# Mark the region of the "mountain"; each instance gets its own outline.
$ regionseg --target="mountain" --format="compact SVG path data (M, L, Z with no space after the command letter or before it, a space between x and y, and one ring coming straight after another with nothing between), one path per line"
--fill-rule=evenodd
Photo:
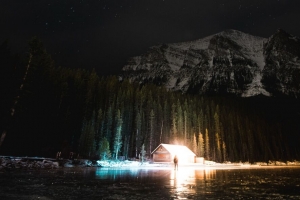
M137 81L142 84L150 82L159 85L165 86L171 90L180 91L184 93L203 94L233 94L238 96L247 97L260 95L269 96L275 96L286 95L296 97L300 95L300 39L287 33L280 29L269 38L264 38L250 35L236 30L228 30L194 41L161 45L150 47L148 51L143 55L130 58L122 70L122 78L127 78Z

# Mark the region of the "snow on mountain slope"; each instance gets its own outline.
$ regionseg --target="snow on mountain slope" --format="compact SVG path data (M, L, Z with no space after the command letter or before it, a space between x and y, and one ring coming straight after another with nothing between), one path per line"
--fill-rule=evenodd
M280 31L269 38L265 38L254 36L235 30L227 30L201 39L193 41L160 45L151 47L145 54L129 59L128 63L124 66L122 77L138 81L141 83L152 82L159 85L164 85L170 89L184 92L204 94L210 93L233 94L240 96L247 97L261 94L267 96L273 96L274 92L268 84L269 91L267 91L265 84L277 78L270 73L270 69L276 65L277 70L281 65L294 69L300 65L299 59L300 55L300 43L297 37L282 33ZM276 84L281 93L297 93L300 89L296 88L287 91L287 78L281 77L279 81L284 80L286 83ZM286 54L283 47L288 48L290 53ZM288 76L296 76L295 70ZM282 58L279 62L277 58ZM276 75L280 77L280 73ZM281 55L284 55L284 60ZM283 44L286 43L287 47ZM277 60L277 62L272 61Z
M229 30L227 31L222 32L219 34L229 38L234 41L242 47L244 47L240 50L250 59L256 62L256 63L260 68L262 70L264 66L263 48L263 44L267 41L267 39L243 33L239 31L233 30Z

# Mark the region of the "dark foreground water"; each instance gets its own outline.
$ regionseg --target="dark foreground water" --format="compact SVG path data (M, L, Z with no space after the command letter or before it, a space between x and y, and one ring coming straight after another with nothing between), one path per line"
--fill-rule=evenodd
M177 172L171 168L138 168L116 169L94 168L69 168L50 170L28 171L17 170L0 173L0 199L72 199L128 199L132 200L137 199L204 199L300 199L300 167L278 167L223 169L216 169L207 167L202 169L185 167L181 167Z

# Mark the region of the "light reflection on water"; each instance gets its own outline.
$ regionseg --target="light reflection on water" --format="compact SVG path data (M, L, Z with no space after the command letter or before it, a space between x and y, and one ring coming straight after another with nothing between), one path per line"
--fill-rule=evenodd
M107 168L101 169L103 168L99 168L95 171L96 179L101 179L114 180L126 177L138 177L140 173L140 171L138 168L128 169L129 168L121 169L111 169Z
M114 180L121 179L125 179L129 178L130 179L134 178L141 179L145 178L150 179L162 178L163 179L169 179L171 186L177 187L183 184L195 184L196 180L207 180L216 178L216 169L208 169L198 170L186 168L182 168L178 170L168 169L150 169L128 168L97 168L95 171L95 178L98 179Z
M37 197L44 197L44 199L83 199L101 199L207 199L300 199L300 167L277 167L245 168L241 169L233 168L219 169L208 167L179 167L178 171L171 167L151 167L140 168L136 167L120 168L66 168L55 170L38 170L34 171L20 170L16 170L12 173L3 171L0 175L0 199L37 199Z
M216 179L216 170L214 169L208 169L198 170L186 168L182 168L178 170L171 170L170 177L170 186L171 186L175 188L177 192L191 192L191 189L195 188L197 184L199 184L204 183L211 179Z
M272 196L288 198L293 197L300 197L300 185L299 168L294 169L292 168L242 169L227 169L199 168L180 167L178 171L171 168L142 169L140 168L118 168L114 169L104 168L99 168L94 171L96 179L127 183L133 183L137 184L142 183L143 187L153 187L164 188L170 192L170 197L175 198L193 198L207 196L205 197L223 194L221 195L226 199L238 195L248 197L264 195L264 197ZM284 193L288 189L290 193Z

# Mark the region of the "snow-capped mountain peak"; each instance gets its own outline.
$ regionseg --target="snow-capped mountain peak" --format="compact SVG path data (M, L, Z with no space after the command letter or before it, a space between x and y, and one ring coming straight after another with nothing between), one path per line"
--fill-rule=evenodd
M267 96L282 94L297 96L300 86L295 83L300 64L300 40L296 37L292 36L281 30L278 31L269 38L264 38L252 35L235 30L230 29L197 40L186 42L159 45L151 47L148 52L140 56L131 58L123 69L123 73L122 77L139 81L141 83L151 82L160 85L164 85L173 90L180 90L184 92L205 94L210 93L233 94L245 97L258 95L261 94ZM279 73L280 69L287 69L284 76ZM276 81L276 90L272 89L272 81ZM291 83L296 85L291 88Z

